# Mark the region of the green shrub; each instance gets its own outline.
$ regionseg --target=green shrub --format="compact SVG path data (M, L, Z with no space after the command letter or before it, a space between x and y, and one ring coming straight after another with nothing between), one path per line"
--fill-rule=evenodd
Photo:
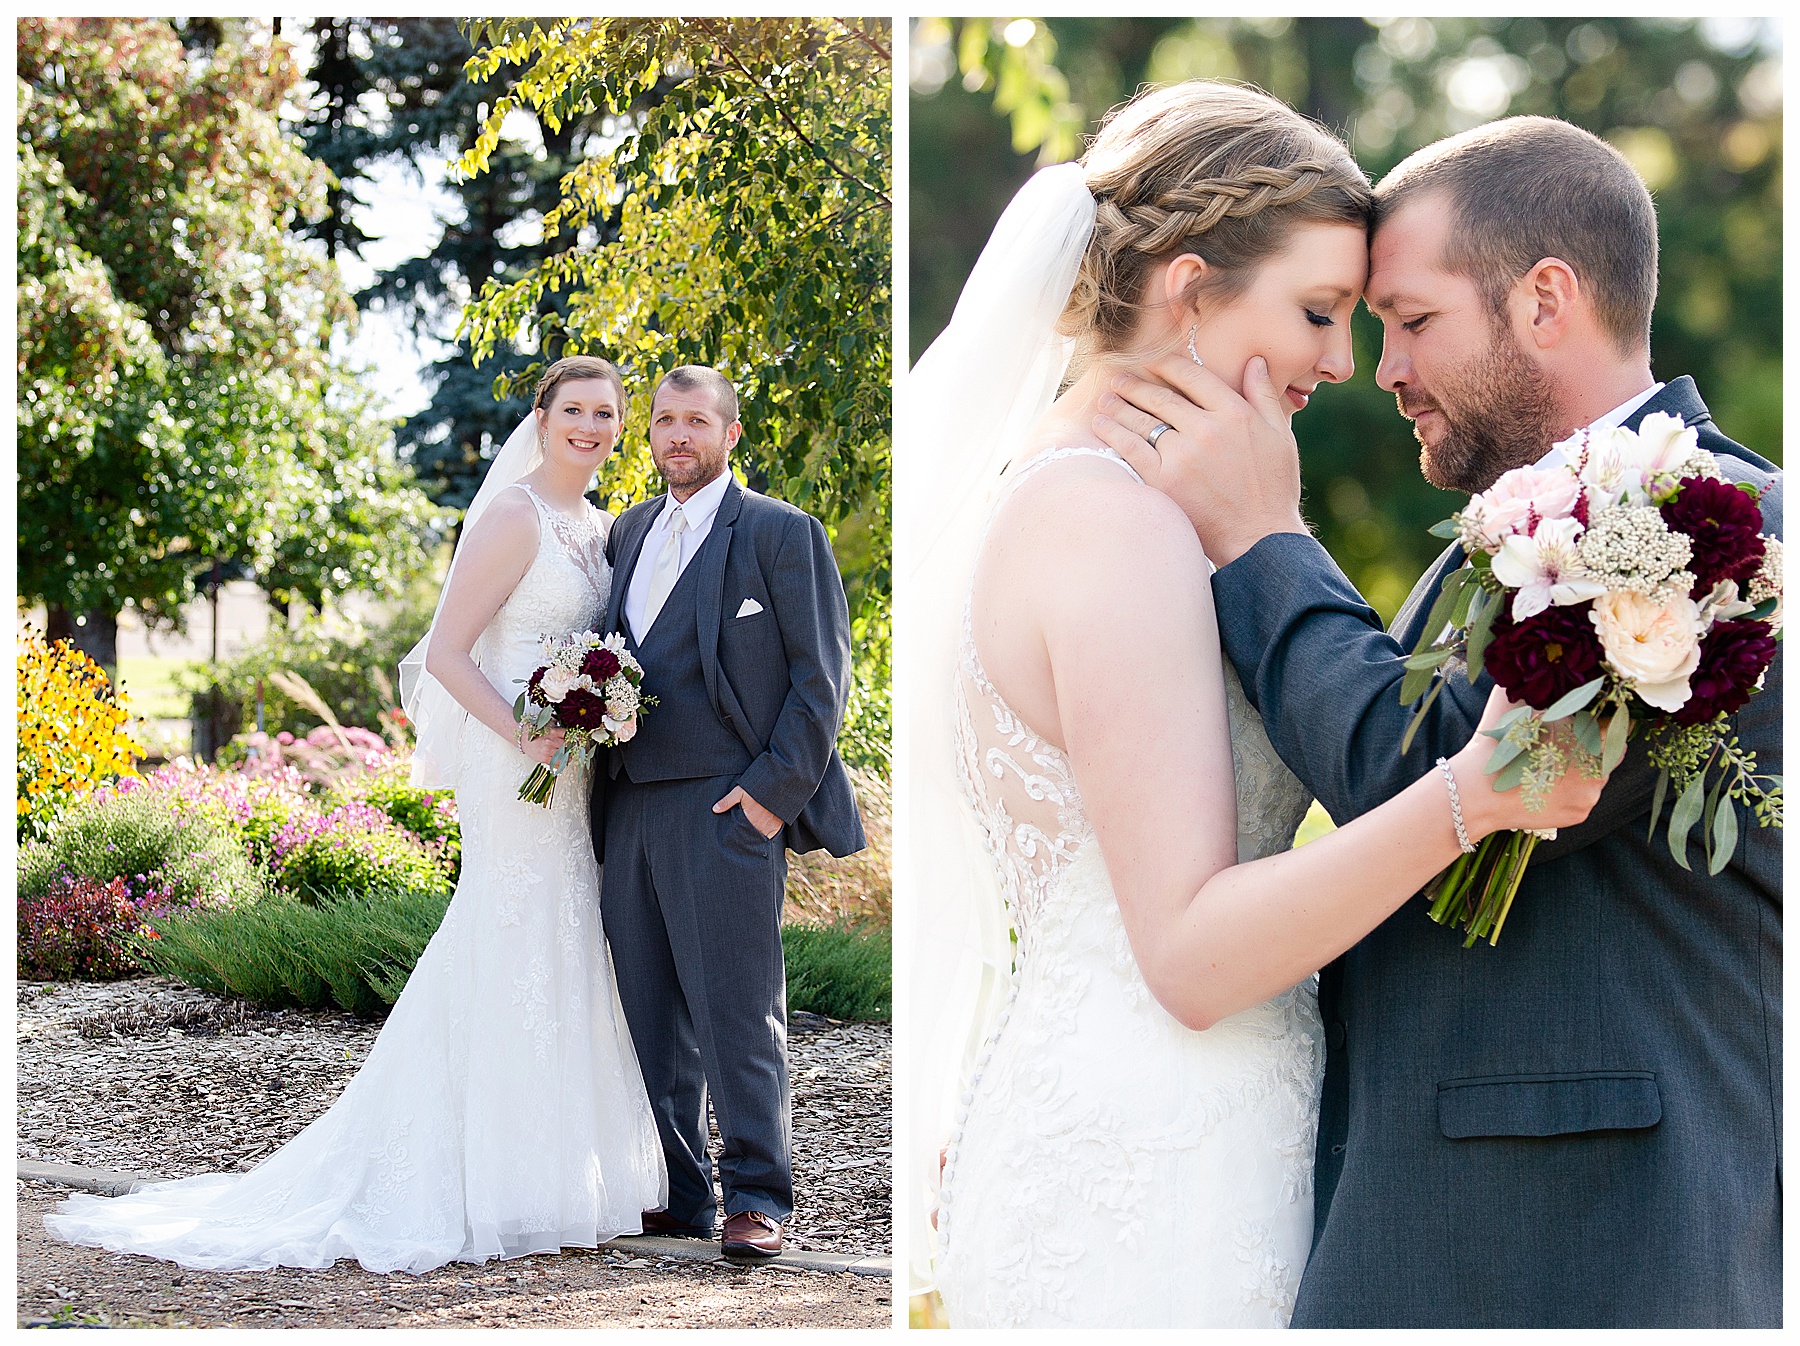
M434 890L396 889L342 893L313 905L281 892L233 910L194 913L155 921L144 961L155 970L211 992L241 997L266 1007L322 1008L333 1005L365 1018L382 1017L401 993L413 968L443 918L450 894L440 886Z
M60 817L48 840L21 847L18 863L19 896L42 899L56 886L78 877L108 883L117 877L140 883L152 875L167 889L169 906L206 908L229 906L261 896L266 884L226 826L176 806L175 801L143 789L121 794L100 794L76 805Z
M827 926L787 925L782 930L789 1007L840 1019L883 1020L890 1018L892 992L891 937L888 931L840 924Z
M298 817L276 832L269 845L271 871L277 885L307 902L324 904L348 895L382 890L407 889L434 891L448 889L441 845L428 845L393 824L383 812L368 804L351 802L317 815Z
M364 803L381 811L393 823L435 849L453 883L460 873L460 828L453 790L414 787L408 782L408 764L403 762L397 767L371 775L347 778L332 789L332 799L342 803Z

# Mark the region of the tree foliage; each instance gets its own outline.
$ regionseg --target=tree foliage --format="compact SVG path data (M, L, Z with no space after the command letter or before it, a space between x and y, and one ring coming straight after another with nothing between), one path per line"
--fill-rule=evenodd
M396 462L359 386L330 358L332 332L355 316L334 266L293 231L320 211L329 176L282 130L278 112L299 81L285 44L226 28L203 59L190 59L174 29L158 21L117 19L23 19L19 25L19 594L57 609L112 615L131 602L153 619L173 619L214 560L239 563L278 599L314 602L355 585L384 586L421 566L428 505Z
M1779 50L1756 20L1496 18L1072 19L1043 20L917 20L913 36L912 338L915 356L937 334L1000 209L1037 164L1076 154L1070 124L1091 132L1104 112L1142 85L1202 77L1251 81L1346 135L1360 163L1376 179L1416 148L1493 117L1527 112L1562 117L1611 141L1631 160L1655 195L1661 236L1661 289L1653 323L1656 377L1693 374L1723 430L1768 457L1781 457L1780 294L1781 79ZM1321 387L1313 407L1296 418L1312 518L1326 544L1378 608L1390 616L1438 546L1424 531L1456 504L1418 476L1416 443L1372 377L1380 351L1379 325L1360 310L1352 324L1358 374L1342 387Z
M546 357L595 352L618 361L638 395L636 425L648 418L643 396L661 371L685 362L716 365L739 385L746 434L735 455L758 488L802 506L834 526L863 515L870 541L864 601L886 602L888 560L891 197L888 27L878 19L594 19L554 21L502 20L472 24L471 80L486 81L517 67L510 89L494 103L459 169L473 179L488 171L508 115L529 108L552 135L576 119L600 117L609 131L560 182L561 200L542 220L543 239L558 248L513 281L488 281L466 313L464 328L478 363L510 348L539 356L533 367L501 378L501 389L518 389ZM619 502L648 493L650 470L646 443L634 436L609 468L605 486Z

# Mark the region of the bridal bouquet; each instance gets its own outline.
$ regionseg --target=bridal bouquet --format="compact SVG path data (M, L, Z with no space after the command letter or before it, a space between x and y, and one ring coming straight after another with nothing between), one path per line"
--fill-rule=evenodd
M571 761L584 765L593 759L595 748L627 743L636 733L638 717L657 700L642 693L643 667L625 648L623 635L616 633L603 638L594 632L576 632L561 640L545 640L546 663L533 672L513 707L513 715L535 739L552 726L567 730L566 740L549 765L537 764L520 789L518 798L549 808L558 774Z
M1615 767L1636 735L1659 770L1651 811L1651 836L1673 790L1666 840L1675 862L1688 869L1687 845L1697 823L1711 875L1724 868L1739 841L1734 799L1751 807L1760 826L1781 826L1781 778L1758 774L1755 758L1730 733L1729 717L1755 695L1776 652L1781 622L1781 542L1763 534L1756 488L1723 481L1716 459L1697 445L1696 431L1674 416L1653 412L1638 428L1582 432L1556 446L1562 460L1509 471L1432 533L1458 540L1471 563L1448 576L1407 667L1400 700L1418 704L1403 741L1403 752L1459 659L1472 682L1485 669L1519 706L1485 733L1499 741L1486 767L1497 790L1523 787L1528 809L1570 768L1597 776ZM1484 935L1495 944L1536 842L1555 833L1494 834L1440 875L1429 889L1432 919L1467 929L1466 948Z

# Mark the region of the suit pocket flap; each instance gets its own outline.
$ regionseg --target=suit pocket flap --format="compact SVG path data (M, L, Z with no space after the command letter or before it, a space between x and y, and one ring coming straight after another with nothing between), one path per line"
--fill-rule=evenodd
M1654 1075L1647 1072L1594 1072L1575 1074L1471 1078L1440 1082L1438 1089L1438 1112L1441 1134L1450 1139L1499 1136L1550 1136L1603 1130L1648 1128L1657 1124L1661 1116L1660 1094Z

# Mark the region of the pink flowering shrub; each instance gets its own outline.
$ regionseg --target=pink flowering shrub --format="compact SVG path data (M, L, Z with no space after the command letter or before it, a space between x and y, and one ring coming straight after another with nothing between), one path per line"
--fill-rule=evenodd
M276 884L308 901L326 902L379 889L438 890L447 886L443 844L428 845L398 825L373 804L352 801L322 813L296 817L272 836L267 859Z

